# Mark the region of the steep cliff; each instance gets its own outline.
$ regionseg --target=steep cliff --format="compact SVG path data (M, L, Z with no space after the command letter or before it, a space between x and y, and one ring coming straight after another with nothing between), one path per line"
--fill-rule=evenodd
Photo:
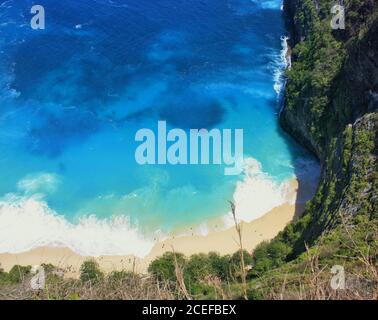
M378 91L378 2L374 0L355 0L343 1L346 8L346 30L332 30L331 25L331 8L335 3L330 0L285 0L285 10L288 24L292 34L292 66L288 71L284 107L280 116L281 125L297 140L315 153L321 162L322 171L319 186L314 199L307 204L304 214L301 218L289 225L274 239L269 243L263 243L254 251L254 262L253 275L260 275L299 257L307 248L317 244L320 236L328 233L342 225L356 226L362 221L377 224L378 210Z
M318 156L322 169L320 183L315 197L307 204L303 216L289 225L273 240L260 245L254 250L249 296L253 298L284 299L378 299L378 285L378 0L347 0L338 2L345 6L346 22L344 30L332 30L331 25L331 8L336 2L329 0L284 0L288 26L291 31L292 59L291 69L287 71L287 82L284 105L280 118L281 124L292 136ZM335 265L344 267L348 282L346 290L341 291L331 289L332 269Z
M293 59L292 68L288 72L288 81L285 99L285 104L281 117L281 125L298 140L312 150L320 159L322 167L322 175L318 191L314 199L308 204L305 214L306 224L295 244L295 253L304 249L304 243L313 243L316 238L325 231L335 226L342 221L352 223L353 218L363 214L373 220L378 214L378 164L377 160L378 136L378 2L371 0L362 1L356 0L344 1L346 22L346 30L332 30L330 23L331 7L336 2L327 0L285 0L285 9L289 25L292 31Z

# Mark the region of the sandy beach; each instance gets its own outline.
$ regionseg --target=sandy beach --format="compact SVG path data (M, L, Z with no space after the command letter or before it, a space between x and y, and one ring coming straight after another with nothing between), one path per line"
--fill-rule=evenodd
M116 270L133 270L140 273L145 273L150 262L157 257L168 251L182 252L187 256L198 253L207 253L213 251L223 254L231 254L238 250L237 235L235 228L232 227L222 231L211 230L206 236L192 234L181 236L172 236L160 242L157 242L150 253L146 257L142 259L131 256L105 256L95 257L102 269L106 272L110 272ZM4 253L0 255L0 265L5 271L9 271L14 265L39 265L43 263L50 263L64 270L67 277L78 277L80 266L88 257L82 256L67 248L41 247L23 253L15 254ZM243 245L245 249L251 252L259 243L272 239L289 223L294 219L296 215L300 215L303 210L304 205L287 203L275 208L261 218L248 223L242 222L243 241ZM298 183L295 179L292 183L292 196L296 196L298 187Z

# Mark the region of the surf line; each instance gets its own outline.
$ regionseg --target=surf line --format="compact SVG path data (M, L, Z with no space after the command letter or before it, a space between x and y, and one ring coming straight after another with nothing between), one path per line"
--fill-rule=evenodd
M224 165L224 175L238 175L243 172L244 163L243 152L244 134L243 129L220 129L214 128L210 130L204 129L190 129L188 132L182 129L176 128L167 131L167 125L166 121L158 121L156 130L144 128L137 131L135 135L135 141L140 143L136 149L135 154L135 160L140 165L207 165L211 164L216 165ZM157 138L155 133L157 130Z

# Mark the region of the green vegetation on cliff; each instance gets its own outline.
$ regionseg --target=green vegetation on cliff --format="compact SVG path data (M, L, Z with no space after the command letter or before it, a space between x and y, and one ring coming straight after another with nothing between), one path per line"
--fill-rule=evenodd
M317 263L330 266L345 263L343 257L350 257L349 272L356 272L361 269L353 250L345 252L342 245L345 241L343 232L347 227L356 232L349 232L350 241L358 242L369 236L368 227L377 228L378 206L377 198L378 192L377 178L378 174L378 102L377 98L378 82L378 3L374 1L364 1L354 0L344 1L346 8L346 30L333 30L330 26L330 10L335 1L287 0L286 4L295 37L292 68L287 73L288 80L285 98L285 106L281 116L281 123L296 139L315 152L322 164L322 174L318 190L313 200L308 203L303 217L289 226L269 244L264 244L255 250L255 258L260 251L268 251L278 246L286 248L286 253L279 259L270 259L266 253L265 257L272 265L259 274L269 283L282 284L282 278L288 273L296 280L300 275L301 261L314 251L322 253L317 258ZM366 276L377 275L377 252L376 247L377 233L375 233L373 257L368 264L372 266ZM271 267L280 267L276 271L272 271ZM358 246L358 251L365 250ZM310 249L304 254L306 247Z
M281 123L296 138L314 151L322 162L322 177L316 197L308 204L304 218L297 223L304 227L293 248L294 253L298 254L304 250L304 243L311 244L326 230L340 223L341 218L348 219L362 214L374 219L378 210L376 197L377 191L377 133L378 125L376 92L378 80L378 41L376 37L378 30L378 3L374 1L363 1L353 0L345 1L346 9L346 30L333 30L330 26L330 10L334 2L329 0L315 1L308 0L300 1L286 1L294 15L293 28L300 34L306 34L294 47L292 68L288 72L288 81L284 109L281 115ZM299 17L304 15L309 22L303 24ZM311 30L302 31L309 25Z
M195 255L190 257L177 253L167 253L150 264L148 278L125 271L104 275L93 260L84 263L81 269L81 280L67 280L53 274L48 275L45 291L38 293L20 290L19 284L29 276L30 268L16 266L8 273L0 272L0 291L25 298L72 299L167 299L194 298L233 299L237 298L264 299L378 299L378 78L378 2L374 0L345 0L346 14L346 30L332 30L330 26L330 11L335 2L330 0L285 0L285 8L292 33L292 67L287 73L287 82L284 107L280 117L281 124L291 135L314 152L321 162L322 172L320 183L316 195L307 205L303 216L289 225L272 241L260 244L252 254L244 253L244 265L248 266L245 276L241 271L241 256L239 252L231 256L221 256L215 253ZM346 290L333 290L330 285L333 265L344 267L346 275ZM247 285L242 281L246 275Z

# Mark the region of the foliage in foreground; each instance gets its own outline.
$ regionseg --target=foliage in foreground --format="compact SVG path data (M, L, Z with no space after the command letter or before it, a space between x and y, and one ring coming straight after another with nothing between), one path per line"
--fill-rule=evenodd
M186 257L179 253L167 253L150 264L148 276L137 275L127 271L115 272L105 275L94 261L86 261L81 268L80 280L66 279L50 268L45 289L38 292L31 291L26 285L30 277L30 267L15 266L9 273L0 272L0 298L17 299L238 299L246 296L250 299L378 299L378 211L377 136L378 118L376 112L366 116L361 122L354 121L354 100L361 101L358 91L350 93L350 86L342 81L345 65L354 66L348 47L360 52L373 41L375 22L370 25L366 23L376 1L346 0L349 14L347 21L349 33L339 38L329 29L326 15L331 4L329 0L318 1L319 13L313 1L304 0L296 18L310 33L306 40L298 45L293 51L294 59L292 68L288 73L289 81L286 94L287 110L293 114L300 115L303 108L305 131L309 140L323 160L323 178L316 196L307 206L304 216L287 227L273 241L259 245L252 255L244 253L244 265L249 268L242 271L240 251L231 256L221 256L215 253ZM335 264L345 269L346 281L344 290L331 289L332 269ZM247 271L247 285L242 281Z
M40 291L32 291L28 286L30 279L30 267L15 266L8 273L0 271L0 299L64 299L68 300L91 299L243 299L243 285L240 274L240 252L230 255L222 256L216 253L194 255L190 257L171 252L159 257L150 264L148 275L138 275L126 270L104 274L93 260L85 261L81 268L80 279L67 279L55 272L53 265L46 266L47 278L45 289ZM247 299L378 299L378 221L359 217L354 225L342 225L320 238L316 244L293 261L283 264L280 260L287 254L287 249L280 244L269 246L264 243L257 248L252 256L245 252L245 263L248 267L247 276ZM331 289L332 267L336 265L342 266L345 270L346 286L344 290Z

